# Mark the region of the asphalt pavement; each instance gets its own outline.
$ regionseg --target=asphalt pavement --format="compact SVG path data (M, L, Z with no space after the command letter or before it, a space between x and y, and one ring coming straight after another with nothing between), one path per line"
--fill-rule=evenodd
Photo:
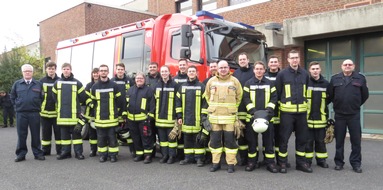
M236 172L232 174L226 173L227 166L223 164L221 170L213 173L208 171L210 166L199 168L195 165L179 165L178 162L172 165L159 163L160 155L150 164L143 164L143 162L134 162L126 146L120 147L119 161L115 163L99 163L98 157L89 158L89 142L84 140L84 150L85 160L78 160L74 158L63 160L57 160L55 155L47 156L45 161L35 161L28 143L29 151L25 161L14 163L17 136L16 128L0 128L0 142L1 146L0 163L0 189L4 190L33 189L81 189L85 190L108 189L202 189L291 189L334 189L347 190L358 189L379 190L383 188L383 140L369 139L364 138L362 142L362 152L363 158L362 162L363 174L354 173L347 159L350 153L350 143L347 137L345 149L346 164L341 172L333 169L335 165L333 159L335 146L334 142L327 146L330 158L327 160L331 168L324 169L313 164L313 173L305 173L295 170L294 143L294 136L290 139L289 150L289 161L292 165L287 174L278 173L274 174L267 171L265 167L249 172L245 171L245 166L236 166Z

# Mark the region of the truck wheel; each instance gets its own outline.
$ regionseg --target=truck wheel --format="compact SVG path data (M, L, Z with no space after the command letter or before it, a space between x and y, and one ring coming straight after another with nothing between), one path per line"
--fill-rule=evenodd
M89 127L90 127L88 123L83 127L83 128L81 132L81 136L83 140L88 140L89 138Z

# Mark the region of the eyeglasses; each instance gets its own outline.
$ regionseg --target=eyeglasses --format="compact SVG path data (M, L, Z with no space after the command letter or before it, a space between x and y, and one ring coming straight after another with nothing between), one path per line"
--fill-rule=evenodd
M27 70L26 71L22 71L22 72L27 73L31 73L33 71Z
M299 59L299 57L291 57L288 59Z
M353 66L355 64L342 64L342 66Z

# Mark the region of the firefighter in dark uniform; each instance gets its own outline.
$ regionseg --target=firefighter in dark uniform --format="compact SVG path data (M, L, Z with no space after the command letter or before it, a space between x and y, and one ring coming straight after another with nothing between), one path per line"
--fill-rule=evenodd
M265 77L271 81L275 84L276 77L277 75L280 71L280 63L278 57L274 55L271 55L269 58L268 65L268 69L266 70ZM274 115L270 122L273 123L274 133L274 148L275 154L277 157L279 150L279 137L280 119L280 115L279 104L276 104L274 111ZM287 167L289 168L290 167L289 163L287 163Z
M276 89L273 82L264 77L264 74L266 70L266 67L264 63L258 60L254 65L254 77L247 81L244 86L243 102L244 102L248 111L246 131L246 135L249 145L248 159L248 163L245 169L247 171L252 171L256 168L256 164L258 161L257 147L258 143L258 134L252 128L251 124L255 118L251 118L256 110L266 110L269 114L271 119L274 112L275 106L277 102L277 96ZM274 139L274 135L273 124L270 122L266 131L262 134L263 146L265 147L264 154L265 157L264 160L268 170L273 173L277 173L278 170L275 164L275 157L273 141Z
M127 125L129 128L130 134L134 143L136 157L134 159L135 163L136 162L144 160L144 163L147 164L152 162L152 155L154 142L153 140L152 129L150 126L150 118L155 117L152 114L155 107L153 99L154 95L153 89L145 84L145 77L144 73L137 73L135 79L135 85L131 87L128 91L127 96Z
M93 113L95 118L94 123L97 130L97 140L98 152L100 156L99 162L105 162L109 156L111 162L117 162L117 155L119 151L115 128L119 125L118 117L122 115L122 113L126 104L125 97L122 97L120 92L116 83L112 81L108 78L109 70L108 65L100 65L99 72L100 80L94 84L91 88L91 93L93 101Z
M119 63L117 64L116 65L116 73L115 77L114 77L110 80L116 83L117 83L119 89L122 97L126 97L126 94L130 87L134 85L134 83L132 79L125 74L125 67L124 63ZM135 152L132 138L130 136L127 140L127 143L129 147L130 152L133 157L135 157ZM119 116L119 123L122 125L124 125L126 121L126 112L124 112L126 111L122 112L122 116Z
M179 67L179 71L178 71L176 76L173 79L179 86L187 82L188 78L187 74L188 64L186 59L181 59L178 61ZM177 157L179 160L183 160L184 158L184 135L185 134L181 133L181 137L177 140L178 145L177 146Z
M234 71L233 76L237 78L240 81L242 88L248 80L254 77L253 66L249 66L249 59L247 54L245 53L241 53L238 57L238 63L240 67ZM242 138L241 136L238 140L239 150L240 161L238 165L243 166L247 165L248 151L248 143L246 137L246 132ZM243 100L243 98L238 108L238 118L244 123L246 122L246 118L247 114L246 106ZM258 167L258 163L255 163L255 166Z
M71 144L73 144L74 149L75 153L75 157L79 160L84 160L83 149L81 133L74 131L74 127L76 126L80 119L81 115L81 104L86 105L91 104L91 99L87 95L83 86L81 82L74 78L71 65L68 63L64 63L62 66L62 75L60 79L56 81L54 85L52 90L54 99L56 103L57 117L57 124L60 128L61 138L62 145L61 154L57 156L57 159L60 160L68 158L71 158Z
M32 65L28 64L24 64L21 68L23 76L23 79L18 80L13 84L10 96L11 101L14 106L16 113L17 134L18 136L15 162L24 161L26 155L28 151L26 142L28 133L28 126L31 134L31 145L34 157L34 159L39 160L45 160L41 147L40 134L40 118L39 113L41 110L41 104L43 100L43 88L41 83L37 81L32 78L33 74L33 69Z
M180 165L184 165L197 162L197 166L202 167L204 163L205 148L201 146L196 141L197 134L201 131L201 115L204 114L204 116L207 120L207 105L204 92L205 92L205 85L200 82L197 77L197 68L192 65L187 70L188 79L186 83L182 84L179 88L177 94L176 103L177 121L179 125L182 125L182 132L184 135L184 151L185 159L180 161Z
M57 125L57 113L54 98L53 100L52 88L54 84L59 78L56 73L57 66L55 62L47 62L46 65L46 76L39 81L43 84L44 98L40 114L41 118L42 134L42 138L41 142L42 146L42 150L44 151L44 155L51 155L51 150L52 128L54 133L56 150L57 155L61 155L61 138L60 129Z
M360 112L360 107L365 103L369 96L369 93L365 76L355 71L355 65L352 60L347 59L341 64L342 72L332 76L328 89L329 98L333 105L335 113L335 127L336 151L334 160L336 165L334 170L342 170L344 163L344 144L347 128L350 134L351 148L352 150L349 159L351 165L356 173L362 173L361 164L361 135Z
M327 109L328 102L326 90L329 84L329 83L321 74L321 68L319 62L313 62L309 63L309 67L310 79L308 85L307 93L308 105L308 111L307 115L308 117L309 137L306 149L306 155L307 160L310 165L312 164L312 159L314 156L314 148L315 152L316 161L317 165L323 168L327 168L329 167L326 161L328 154L326 149L326 145L324 139L326 134L326 130L328 115L328 107Z
M173 164L175 161L177 153L177 139L171 140L168 136L171 131L172 130L176 120L175 103L175 98L178 87L178 84L171 79L170 74L170 70L168 66L162 66L160 69L161 79L154 88L155 90L153 102L155 101L156 108L154 113L155 119L155 124L158 129L158 133L160 144L162 156L159 163L164 163Z
M89 128L89 136L90 152L89 156L91 157L95 157L97 154L97 130L91 126ZM95 68L92 70L91 77L91 82L90 82L86 85L85 90L88 96L91 97L91 88L99 79L99 68ZM94 116L92 110L91 112L92 108L89 106L85 106L84 116L88 122L87 125L90 125L91 122L94 122Z
M306 92L309 79L309 75L306 70L305 70L299 66L300 62L299 53L293 50L288 53L288 58L289 66L278 73L276 80L276 85L280 109L280 121L281 125L280 130L280 144L278 156L278 161L281 173L287 173L287 160L288 154L287 150L289 139L293 131L295 132L296 142L295 140L296 154L296 169L305 172L311 173L312 171L311 166L307 163L307 159L305 157L305 149L308 138L307 115L307 105Z
M146 85L152 88L156 85L161 78L160 74L158 70L158 63L155 62L151 62L148 69L149 71L146 77L145 82Z

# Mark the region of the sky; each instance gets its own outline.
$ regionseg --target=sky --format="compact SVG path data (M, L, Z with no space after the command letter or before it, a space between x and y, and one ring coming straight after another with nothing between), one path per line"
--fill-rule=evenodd
M9 51L14 47L26 45L39 41L39 30L38 23L65 10L84 2L84 0L5 0L0 7L0 52L2 53L5 48ZM132 0L91 0L91 2L97 2L114 6L119 6Z

